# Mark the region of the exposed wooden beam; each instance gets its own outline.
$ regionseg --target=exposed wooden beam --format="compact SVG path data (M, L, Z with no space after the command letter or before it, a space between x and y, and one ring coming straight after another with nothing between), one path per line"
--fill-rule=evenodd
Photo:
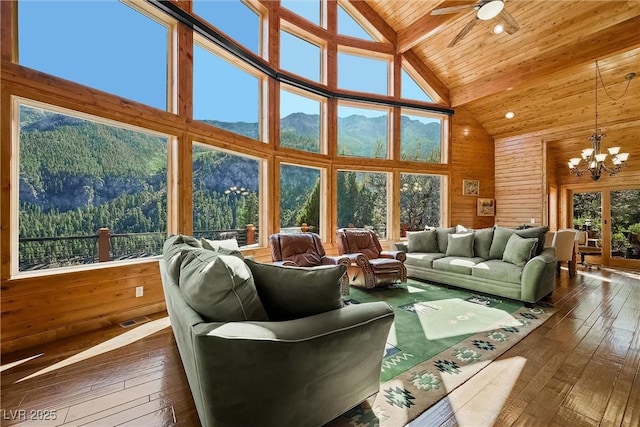
M431 10L416 20L408 27L397 34L397 48L399 53L405 52L440 31L446 24L459 16L459 14L430 15ZM441 8L455 6L461 6L460 2L448 0L437 6ZM473 1L470 6L476 4ZM473 10L470 7L469 11Z
M565 45L545 54L543 58L535 57L510 69L508 74L500 74L493 76L486 76L462 86L450 88L451 107L457 107L500 92L533 85L540 84L549 78L559 67L565 69L572 64L585 63L607 56L623 52L638 45L640 41L640 37L637 29L640 28L640 16L631 19L610 27L606 30L577 40L573 43Z

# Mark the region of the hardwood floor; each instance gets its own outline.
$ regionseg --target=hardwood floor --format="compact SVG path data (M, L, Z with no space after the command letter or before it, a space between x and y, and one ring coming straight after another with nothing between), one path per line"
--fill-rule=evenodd
M550 300L559 310L554 316L464 385L455 390L413 422L411 426L495 425L500 426L640 426L640 272L603 269L587 271L578 266L578 276L569 279L566 268L562 270L556 289ZM127 329L117 326L3 356L1 386L2 409L0 417L2 426L199 426L199 421L165 312L158 313ZM55 364L73 362L62 367Z

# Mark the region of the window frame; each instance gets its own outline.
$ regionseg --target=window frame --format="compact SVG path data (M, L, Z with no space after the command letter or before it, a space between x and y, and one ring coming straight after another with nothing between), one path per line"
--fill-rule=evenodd
M144 133L167 139L167 189L166 210L167 214L165 234L168 236L172 228L175 212L171 205L176 195L173 183L172 171L176 168L175 163L176 161L173 146L177 140L177 136L99 116L18 95L11 94L10 99L12 123L11 130L11 148L13 155L10 163L11 167L11 182L19 182L20 162L20 106L26 106L65 115L100 124L136 132ZM10 246L11 250L10 273L10 278L18 278L35 277L106 268L142 263L159 259L162 255L157 255L141 258L100 262L37 270L19 271L19 214L20 208L19 185L12 185L10 189Z
M268 180L267 176L268 170L268 162L266 158L262 156L254 154L250 154L245 151L236 151L207 142L201 138L194 137L190 142L189 147L190 153L193 153L193 147L198 146L207 149L224 153L234 156L247 158L258 162L258 216L258 224L254 224L258 230L267 230L268 218L268 207L273 196L267 193L268 185ZM266 246L268 237L265 232L259 232L258 239L255 244L240 247L241 251L258 249ZM193 200L193 178L188 191L189 191L191 202L190 210L191 226L191 232L193 235L193 215L194 211ZM193 168L193 158L190 156L190 167Z
M329 166L324 163L302 162L296 159L277 159L275 163L275 168L277 179L276 185L278 193L277 214L277 218L274 222L278 222L278 228L276 232L280 232L281 226L280 198L281 196L281 175L280 173L282 165L301 167L319 170L320 174L320 208L319 215L320 219L317 233L325 243L329 241L328 231L330 227L327 223L328 214L330 202L328 195L328 188Z

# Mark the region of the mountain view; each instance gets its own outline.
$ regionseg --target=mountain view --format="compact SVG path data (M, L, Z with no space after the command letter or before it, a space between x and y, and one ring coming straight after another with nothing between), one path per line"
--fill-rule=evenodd
M96 262L97 244L95 237L100 228L109 228L112 258L148 256L160 253L166 230L167 180L167 139L156 135L103 124L23 105L20 110L19 228L20 246L20 270ZM258 161L198 146L193 153L194 231L242 229L248 223L258 224L259 199L258 188ZM299 226L303 221L314 227L319 223L319 172L315 169L292 166L281 175L281 227ZM340 120L338 125L343 153L375 157L381 141L386 141L386 117L349 116ZM439 157L440 124L407 120L403 127L403 151L408 158ZM281 120L283 145L309 151L318 151L319 117L295 112ZM371 183L345 178L353 201L360 191L370 204L376 196ZM213 125L254 138L258 136L258 125L254 123L231 123L210 121ZM382 214L373 212L359 218L343 209L344 221L366 225L378 220ZM227 191L234 186L242 187L245 194L236 197Z

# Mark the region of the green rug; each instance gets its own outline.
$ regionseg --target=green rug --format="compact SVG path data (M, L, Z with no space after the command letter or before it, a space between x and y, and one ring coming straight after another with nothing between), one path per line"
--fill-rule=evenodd
M383 359L380 391L377 395L328 424L328 426L356 426L360 427L385 426L401 427L412 420L485 367L493 360L510 348L550 317L554 310L549 304L541 303L532 308L527 308L520 302L464 290L439 286L410 279L407 285L369 290L351 287L349 295L344 298L348 305L372 301L385 301L395 309L395 320L390 332Z

